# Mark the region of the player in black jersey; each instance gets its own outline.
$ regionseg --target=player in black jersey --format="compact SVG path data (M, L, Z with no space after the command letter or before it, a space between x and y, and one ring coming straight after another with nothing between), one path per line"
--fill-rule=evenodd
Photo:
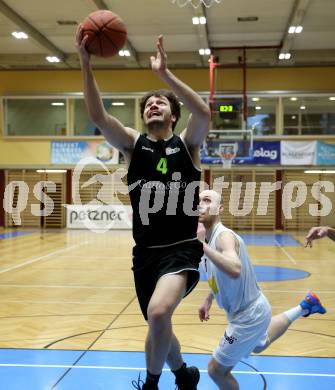
M142 390L158 390L158 383L164 363L167 362L175 375L178 390L196 390L200 375L197 367L186 367L180 352L180 345L172 330L171 318L174 311L184 296L194 288L199 279L198 266L203 252L202 245L196 238L198 218L197 207L199 200L200 162L200 147L209 130L210 110L202 99L189 87L172 74L167 67L167 56L163 47L163 36L158 37L156 57L151 57L151 69L174 91L160 90L148 94L141 100L141 115L148 134L140 134L133 129L124 126L119 120L108 114L104 108L97 85L90 66L89 56L85 47L86 40L80 27L77 34L77 44L84 81L84 95L90 118L99 127L106 139L122 153L128 166L128 182L133 213L133 236L136 244L133 250L133 269L137 295L144 318L148 321L149 329L145 347L147 370L147 376L144 384L140 379L133 385ZM177 137L173 132L180 115L180 99L191 113L186 129Z

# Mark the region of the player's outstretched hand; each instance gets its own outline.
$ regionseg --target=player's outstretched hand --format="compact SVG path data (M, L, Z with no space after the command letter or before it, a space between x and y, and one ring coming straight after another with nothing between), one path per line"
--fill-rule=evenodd
M307 246L312 247L312 241L318 239L325 237L328 235L328 227L322 226L318 227L312 227L306 236L304 246L307 247Z
M86 45L88 37L87 35L83 36L83 29L81 24L79 24L79 25L76 32L76 38L75 45L79 55L82 65L88 64L90 59L90 55L86 49Z
M167 55L163 46L163 35L159 35L156 45L157 47L157 53L155 58L155 56L151 56L150 58L151 62L151 67L154 72L158 73L163 72L166 70L167 66Z

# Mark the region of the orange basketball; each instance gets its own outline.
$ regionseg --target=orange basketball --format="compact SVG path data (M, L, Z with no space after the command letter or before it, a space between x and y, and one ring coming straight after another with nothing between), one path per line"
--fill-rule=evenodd
M127 34L127 30L125 25L121 18L116 14L107 10L98 10L88 15L82 24L83 32L83 37L88 34L88 39L86 45L88 52L97 56L104 57L110 57L116 55L126 42Z

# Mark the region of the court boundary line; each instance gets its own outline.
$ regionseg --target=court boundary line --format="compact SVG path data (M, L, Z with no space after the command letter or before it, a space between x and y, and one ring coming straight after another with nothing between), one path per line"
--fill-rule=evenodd
M60 368L83 369L91 369L108 370L139 371L146 371L146 368L142 367L103 366L77 365L61 365L26 364L20 364L0 363L0 367L12 367L23 368L27 367L34 368ZM318 377L334 377L335 379L335 374L315 373L284 372L262 371L246 371L234 370L231 372L236 374L255 375L278 375L295 376ZM207 373L207 369L199 369L199 371L203 373ZM170 368L163 368L163 371L170 372Z
M280 248L291 262L296 265L297 263L293 256L291 256L277 240L276 237L274 240L276 244L276 246Z
M53 256L57 254L62 253L67 251L87 244L91 242L93 242L93 240L88 240L81 243L70 246L66 248L60 249L49 253L30 260L24 261L24 262L11 267L0 270L0 274L1 274L12 271L13 270L21 268L27 265L29 265L49 257Z
M113 319L100 333L90 344L80 355L74 362L58 379L51 388L51 390L55 388L66 376L73 368L73 367L77 367L77 363L85 356L87 352L89 352L94 345L105 333L106 332L111 329L111 327L127 309L135 301L136 297L136 295L131 299L130 299L126 305L123 308ZM44 349L47 349L53 345L57 342L62 341L68 339L67 337L55 341L45 346Z

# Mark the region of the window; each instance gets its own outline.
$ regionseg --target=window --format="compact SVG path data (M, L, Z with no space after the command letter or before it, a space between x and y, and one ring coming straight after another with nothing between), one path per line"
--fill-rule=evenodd
M277 98L259 97L252 97L248 99L248 108L247 125L247 129L253 130L253 135L272 135L276 133L276 105L278 100Z
M66 135L66 101L64 98L32 99L27 98L23 99L15 98L6 98L4 102L5 118L5 127L7 135L16 136L59 136Z
M315 96L311 97L303 96L291 96L283 99L284 107L284 135L335 135L335 100L330 100L330 96Z
M103 103L105 108L107 112L116 117L124 126L134 128L135 126L135 99L123 98L103 98ZM90 121L87 111L84 99L73 99L74 111L74 134L80 136L88 136L101 135L100 130L96 127L94 123Z

